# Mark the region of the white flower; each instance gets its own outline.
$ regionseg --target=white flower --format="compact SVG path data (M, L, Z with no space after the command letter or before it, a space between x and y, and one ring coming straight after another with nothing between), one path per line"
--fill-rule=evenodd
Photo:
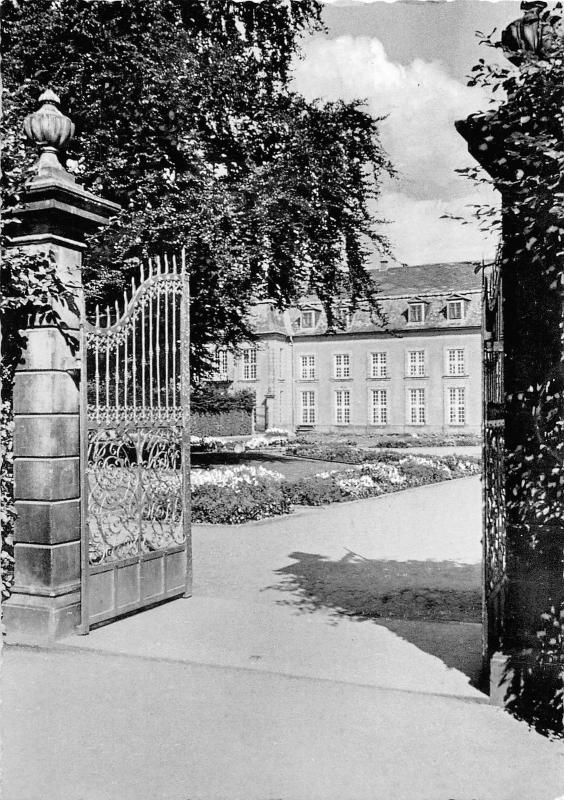
M241 466L232 468L217 468L208 470L198 469L192 469L190 478L192 486L213 485L219 487L235 488L243 484L257 485L260 480L268 480L278 482L283 480L283 476L279 473L260 467Z
M265 432L265 436L276 436L285 438L289 438L289 432L285 429L273 427L274 428L268 428Z

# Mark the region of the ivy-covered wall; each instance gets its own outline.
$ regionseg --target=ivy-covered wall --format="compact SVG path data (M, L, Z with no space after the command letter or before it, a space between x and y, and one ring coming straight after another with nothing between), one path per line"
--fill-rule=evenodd
M505 428L504 476L505 480L505 600L498 648L505 659L503 669L496 676L505 688L504 704L543 732L563 734L564 726L564 654L563 649L564 613L564 41L560 8L541 3L522 5L524 16L509 25L498 42L486 37L485 44L503 48L513 67L479 61L470 84L478 84L499 100L487 113L476 114L456 125L472 153L503 197L501 219L486 211L480 215L486 227L497 226L502 238L501 258L505 404L501 412ZM476 181L485 181L478 168L465 171Z

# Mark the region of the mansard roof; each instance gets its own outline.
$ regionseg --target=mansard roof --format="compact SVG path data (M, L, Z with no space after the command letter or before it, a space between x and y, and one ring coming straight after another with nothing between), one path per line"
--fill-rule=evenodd
M438 263L413 266L394 267L384 271L372 270L371 274L378 288L378 292L383 296L398 296L429 294L463 294L470 291L479 291L481 286L481 272L476 273L476 262L459 262L457 263Z
M460 262L393 267L386 270L370 270L376 285L380 308L385 316L386 323L379 321L367 309L359 308L354 313L351 325L344 330L336 326L336 333L343 335L362 333L435 329L454 330L458 328L481 327L481 275L474 262ZM319 300L314 296L308 296L296 307L283 312L266 302L256 303L251 312L252 325L257 335L279 334L285 336L308 337L327 333L326 317ZM465 314L461 320L447 319L446 307L448 300L466 300ZM411 302L426 302L425 320L411 324L408 318L408 307ZM315 327L301 330L299 322L301 311L306 309L318 311Z

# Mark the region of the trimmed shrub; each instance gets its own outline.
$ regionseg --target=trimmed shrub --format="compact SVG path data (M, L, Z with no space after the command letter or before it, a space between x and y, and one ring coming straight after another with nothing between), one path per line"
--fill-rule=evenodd
M262 481L256 484L243 484L233 488L227 487L221 490L212 484L205 484L194 488L192 494L192 521L220 524L235 524L290 513L292 505L279 484Z
M286 481L282 486L282 490L288 500L291 504L299 505L318 506L334 502L338 502L349 499L341 487L339 487L332 476L319 475L309 477L305 477L295 481Z

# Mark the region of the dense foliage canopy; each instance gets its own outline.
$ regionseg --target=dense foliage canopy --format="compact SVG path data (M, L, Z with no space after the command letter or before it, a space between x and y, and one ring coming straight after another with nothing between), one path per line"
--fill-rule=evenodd
M543 733L562 736L564 727L564 692L561 673L564 660L564 606L561 533L564 514L564 387L562 310L564 306L564 34L559 4L539 14L535 37L522 42L526 49L515 49L515 36L504 35L505 53L515 66L492 64L483 59L476 65L471 83L481 85L493 95L491 109L467 121L478 145L477 158L485 167L503 198L501 218L491 209L480 209L480 218L485 226L497 225L502 235L500 257L503 286L504 362L505 400L502 410L504 421L503 468L504 564L509 579L501 645L505 653L522 646L525 632L534 657L526 662L510 655L505 673L507 708ZM528 579L538 587L535 594L527 595L521 584ZM471 178L485 180L478 170L467 170ZM485 44L501 46L490 37L484 37Z
M235 345L249 334L245 315L253 298L269 298L280 306L296 300L305 291L316 291L329 309L336 294L347 292L353 305L364 299L375 304L372 286L363 266L368 245L386 251L387 241L378 231L371 210L381 172L392 170L378 142L377 122L356 103L308 103L291 88L291 66L301 35L321 26L318 0L272 0L262 3L217 0L3 0L3 38L5 117L4 185L8 203L17 203L23 182L34 156L20 134L22 117L36 107L40 91L49 84L62 98L63 108L76 124L76 137L68 149L68 163L85 187L121 204L123 211L91 244L85 259L85 282L90 299L109 300L135 270L134 260L187 248L191 276L193 363L196 375L206 368L209 344Z

